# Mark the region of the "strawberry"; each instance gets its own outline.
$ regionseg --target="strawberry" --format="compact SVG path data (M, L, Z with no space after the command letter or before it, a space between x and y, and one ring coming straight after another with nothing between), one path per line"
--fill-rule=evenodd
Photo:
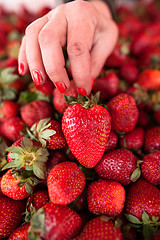
M107 72L109 73L105 73L103 77L103 75L95 79L94 85L92 91L94 94L99 91L100 91L100 98L103 99L108 99L112 97L117 94L118 88L118 82L119 84L118 76L113 72Z
M138 66L141 68L147 68L158 69L160 54L160 47L158 46L153 46L151 47L146 49L141 55L138 60Z
M141 164L141 166L142 176L151 183L155 184L156 185L160 184L160 160L159 162L160 156L160 151L156 151L149 154L145 155Z
M143 71L139 74L139 75L136 83L141 86L146 90L148 91L149 90L154 90L160 88L160 71L156 69L147 69Z
M67 206L63 206L50 202L46 204L41 208L40 208L32 218L30 224L31 222L31 226L29 230L29 238L30 240L34 240L39 236L44 239L65 240L63 239L69 240L73 238L78 235L81 229L82 225L82 221L79 215Z
M100 215L102 216L98 216L92 219L86 224L81 233L77 238L77 240L97 240L106 240L110 239L115 240L122 240L122 233L119 227L114 224L112 220L108 219L110 218L104 215Z
M62 162L68 161L67 160L67 158L65 154L60 150L53 150L55 151L51 151L49 155L48 160L46 164L46 170L44 180L43 178L42 182L46 187L47 185L47 179L50 172L53 167L58 164Z
M84 97L80 95L79 98L79 102L82 97L81 105L80 103L70 106L66 109L63 115L62 120L62 130L67 142L70 149L73 154L82 165L86 167L91 168L95 166L101 158L105 150L105 148L109 135L111 128L111 119L109 114L107 110L103 107L97 104L94 98L90 99L84 95Z
M19 139L25 135L26 133L26 125L23 120L19 117L14 117L10 118L6 121L1 124L0 127L0 131L1 135L5 137L12 142L13 142Z
M6 149L9 145L9 144L4 137L0 136L0 172L4 166L7 162L7 159L6 156L7 158Z
M65 101L63 94L59 92L60 91L56 88L54 88L53 91L53 105L56 110L61 114L63 113L68 106L68 105ZM70 81L70 86L69 90L64 94L68 96L78 97L78 92L73 80Z
M39 190L35 190L30 196L27 200L27 204L25 216L25 221L28 222L29 222L31 218L36 211L44 205L49 202L49 200L48 191L45 189L41 189Z
M54 109L52 108L51 104L46 101L42 100L36 100L27 104L22 107L20 112L21 114L22 120L30 127L35 123L40 120L42 119L51 117L52 118L54 113Z
M99 180L91 183L88 188L87 193L87 199L88 207L89 211L95 214L104 214L112 217L116 217L117 215L121 213L124 207L125 197L125 190L123 186L119 183L114 181L106 180Z
M0 177L0 197L4 196L4 194L2 192L1 187L1 183L2 177Z
M120 147L126 148L134 151L138 151L137 150L142 148L144 141L144 129L142 128L137 127L135 128L131 131L132 132L126 133L127 134L121 136L120 141L119 140Z
M136 159L134 155L131 151L121 148L123 149L116 149L105 154L104 154L102 158L96 166L95 169L100 178L104 179L108 179L119 182L120 183L124 185L126 185L130 183L131 181L130 177L132 173L136 168Z
M23 223L22 225L15 229L9 237L8 240L23 240L21 239L25 240L29 240L28 236L28 232L30 225L30 223Z
M112 150L116 149L118 140L118 137L116 133L112 131L111 130L109 137L105 148L105 152L108 152Z
M22 137L22 138L13 143L12 146L9 147L5 150L9 152L7 156L8 162L4 167L3 169L14 168L15 171L24 170L28 171L30 173L24 173L24 174L23 178L28 177L33 175L40 179L44 179L44 173L46 169L46 164L45 164L48 159L49 154L46 148L43 148L41 144L40 143L25 137Z
M144 148L147 153L149 153L156 150L160 150L160 127L156 126L158 127L151 127L147 129L145 133L144 144Z
M151 121L149 114L145 111L146 110L141 109L139 111L138 121L137 122L137 126L144 128L146 128L150 125Z
M22 213L23 214L25 210L25 201L23 200L14 200L6 196L2 196L4 197L0 197L0 207L1 205L0 212L0 239L4 238L10 235L19 225L22 221L23 217Z
M54 204L66 205L70 203L78 197L83 191L85 187L85 183L86 183L84 174L83 173L78 167L76 163L67 161L68 162L63 162L53 167L49 174L47 181L48 191L51 202L56 203Z
M128 63L124 63L126 64L121 65L119 69L119 76L124 79L130 84L134 83L134 81L135 83L137 79L139 74L139 70L138 67L135 66L135 64Z
M3 122L9 119L9 118L18 116L19 108L18 103L16 102L14 102L10 100L5 100L1 102L0 105L0 122Z
M138 33L137 33L132 40L132 42L130 48L131 51L133 55L138 56L139 56L144 53L146 49L152 45L152 39L151 34L150 34L146 31L142 31Z
M154 215L155 216L160 218L160 210L159 212L160 206L160 190L152 184L145 180L141 178L140 179L130 185L128 190L127 193L125 205L125 212L128 214L134 215L136 217L140 220L142 220L142 215L144 211L148 214L151 219Z
M106 104L109 112L111 116L112 122L112 130L116 131L125 132L129 132L133 130L134 129L138 119L138 111L135 100L134 101L133 97L125 93L121 93L110 99L110 101Z
M29 87L29 89L33 91L37 91L38 89L38 91L43 93L43 94L47 96L47 95L51 95L53 91L54 87L54 85L52 81L48 79L47 78L46 82L40 85L36 85L33 81L32 83Z
M30 129L33 134L33 138L37 139L37 141L41 142L42 145L48 149L54 150L63 148L66 144L66 141L63 134L62 130L61 123L55 120L48 118L44 119L42 119L34 124L32 125L31 129Z
M153 114L155 122L159 125L160 125L160 109L159 109L155 111L154 112Z
M13 169L9 169L2 177L1 184L1 189L3 194L15 200L21 200L27 198L33 190L33 184L28 181L28 179L20 177L16 172L16 174L11 170Z

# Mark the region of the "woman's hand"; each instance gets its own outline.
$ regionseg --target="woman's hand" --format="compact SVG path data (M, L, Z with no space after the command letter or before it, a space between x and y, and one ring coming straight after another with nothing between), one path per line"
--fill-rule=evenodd
M118 29L115 23L112 19L111 15L107 6L103 1L94 1L88 2L81 0L77 0L59 6L51 11L49 13L30 24L27 28L21 44L19 55L19 73L23 75L30 71L35 84L41 84L45 82L48 76L52 82L53 82L60 92L65 92L69 89L70 85L69 79L65 67L65 62L63 54L63 48L67 46L67 51L71 68L73 79L79 91L89 95L92 88L92 79L97 77L107 58L113 50L118 38Z

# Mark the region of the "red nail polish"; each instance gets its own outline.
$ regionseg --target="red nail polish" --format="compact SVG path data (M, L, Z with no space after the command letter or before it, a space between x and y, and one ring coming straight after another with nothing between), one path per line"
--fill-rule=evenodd
M67 89L67 88L63 82L56 82L55 84L57 89L58 89L60 93L64 93Z
M78 88L78 93L84 96L85 94L86 96L86 90L83 88Z
M40 85L43 84L43 79L39 71L37 70L33 70L32 72L32 76L33 80L36 85Z
M92 78L92 90L94 85L95 80L96 79Z
M22 63L20 63L18 69L19 74L22 75L24 74L24 64Z

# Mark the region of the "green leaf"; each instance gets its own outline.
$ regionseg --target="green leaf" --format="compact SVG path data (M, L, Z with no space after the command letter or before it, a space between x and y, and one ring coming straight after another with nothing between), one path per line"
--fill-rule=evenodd
M24 152L22 148L18 146L10 146L12 147L8 147L6 150L6 151L19 154L24 154Z
M38 233L39 234L43 236L45 233L45 213L43 208L38 209L37 211L32 217L30 221L29 236L31 236L30 240L31 239L36 240L42 239L40 238L36 238L37 234L38 236L39 237ZM34 238L32 238L33 235Z
M147 224L151 222L151 221L148 214L144 211L142 215L142 220L144 224Z
M33 169L33 165L29 166L27 166L29 165L25 166L25 170L28 171L32 171Z
M33 171L35 175L36 176L40 179L44 179L45 175L44 176L45 169L41 169L41 167L37 164L33 164Z
M29 103L37 99L37 96L35 92L27 91L22 91L19 96L18 103Z
M157 216L152 216L152 221L155 223L157 223L159 219L159 217Z
M21 143L21 145L24 151L31 152L33 147L33 143L31 139L24 137L23 136Z
M2 170L6 170L7 169L19 167L22 163L20 160L14 160L10 162L5 165Z
M153 227L149 224L144 224L143 227L143 234L144 240L152 240L154 232L155 231Z
M28 194L31 194L33 191L33 189L31 185L27 182L25 184L25 189Z
M54 135L55 133L56 135L56 131L51 129L47 129L43 131L42 130L40 137L46 139L50 139L50 137Z
M45 129L51 125L51 123L47 124L50 120L50 118L45 118L47 119L41 119L38 124L37 126L37 130L36 128L37 132L43 131L41 130Z
M142 223L138 218L133 215L129 214L125 214L125 216L129 222L136 224L142 224Z
M130 179L132 182L136 182L137 180L141 175L141 171L139 167L137 167L132 173L130 177Z
M64 99L67 105L73 105L78 103L78 102L77 98L76 98L72 96L70 96L63 94Z
M49 155L49 153L47 149L42 147L40 148L36 151L36 155L37 159L39 156L44 156L42 157L47 158Z
M13 72L17 69L14 67L8 67L4 69L1 71L1 78L3 83L12 83L20 77L16 74Z

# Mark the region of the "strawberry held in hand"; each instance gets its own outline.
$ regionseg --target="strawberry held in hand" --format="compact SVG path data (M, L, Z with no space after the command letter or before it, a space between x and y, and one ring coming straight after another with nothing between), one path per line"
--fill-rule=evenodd
M74 105L69 106L65 111L62 118L62 129L65 137L70 149L73 154L82 165L89 168L92 168L99 162L103 155L108 138L110 133L111 127L111 119L109 114L107 110L103 107L97 104L97 95L91 97L91 101L87 96L83 96L79 95L77 99L71 97L71 104L73 103Z

